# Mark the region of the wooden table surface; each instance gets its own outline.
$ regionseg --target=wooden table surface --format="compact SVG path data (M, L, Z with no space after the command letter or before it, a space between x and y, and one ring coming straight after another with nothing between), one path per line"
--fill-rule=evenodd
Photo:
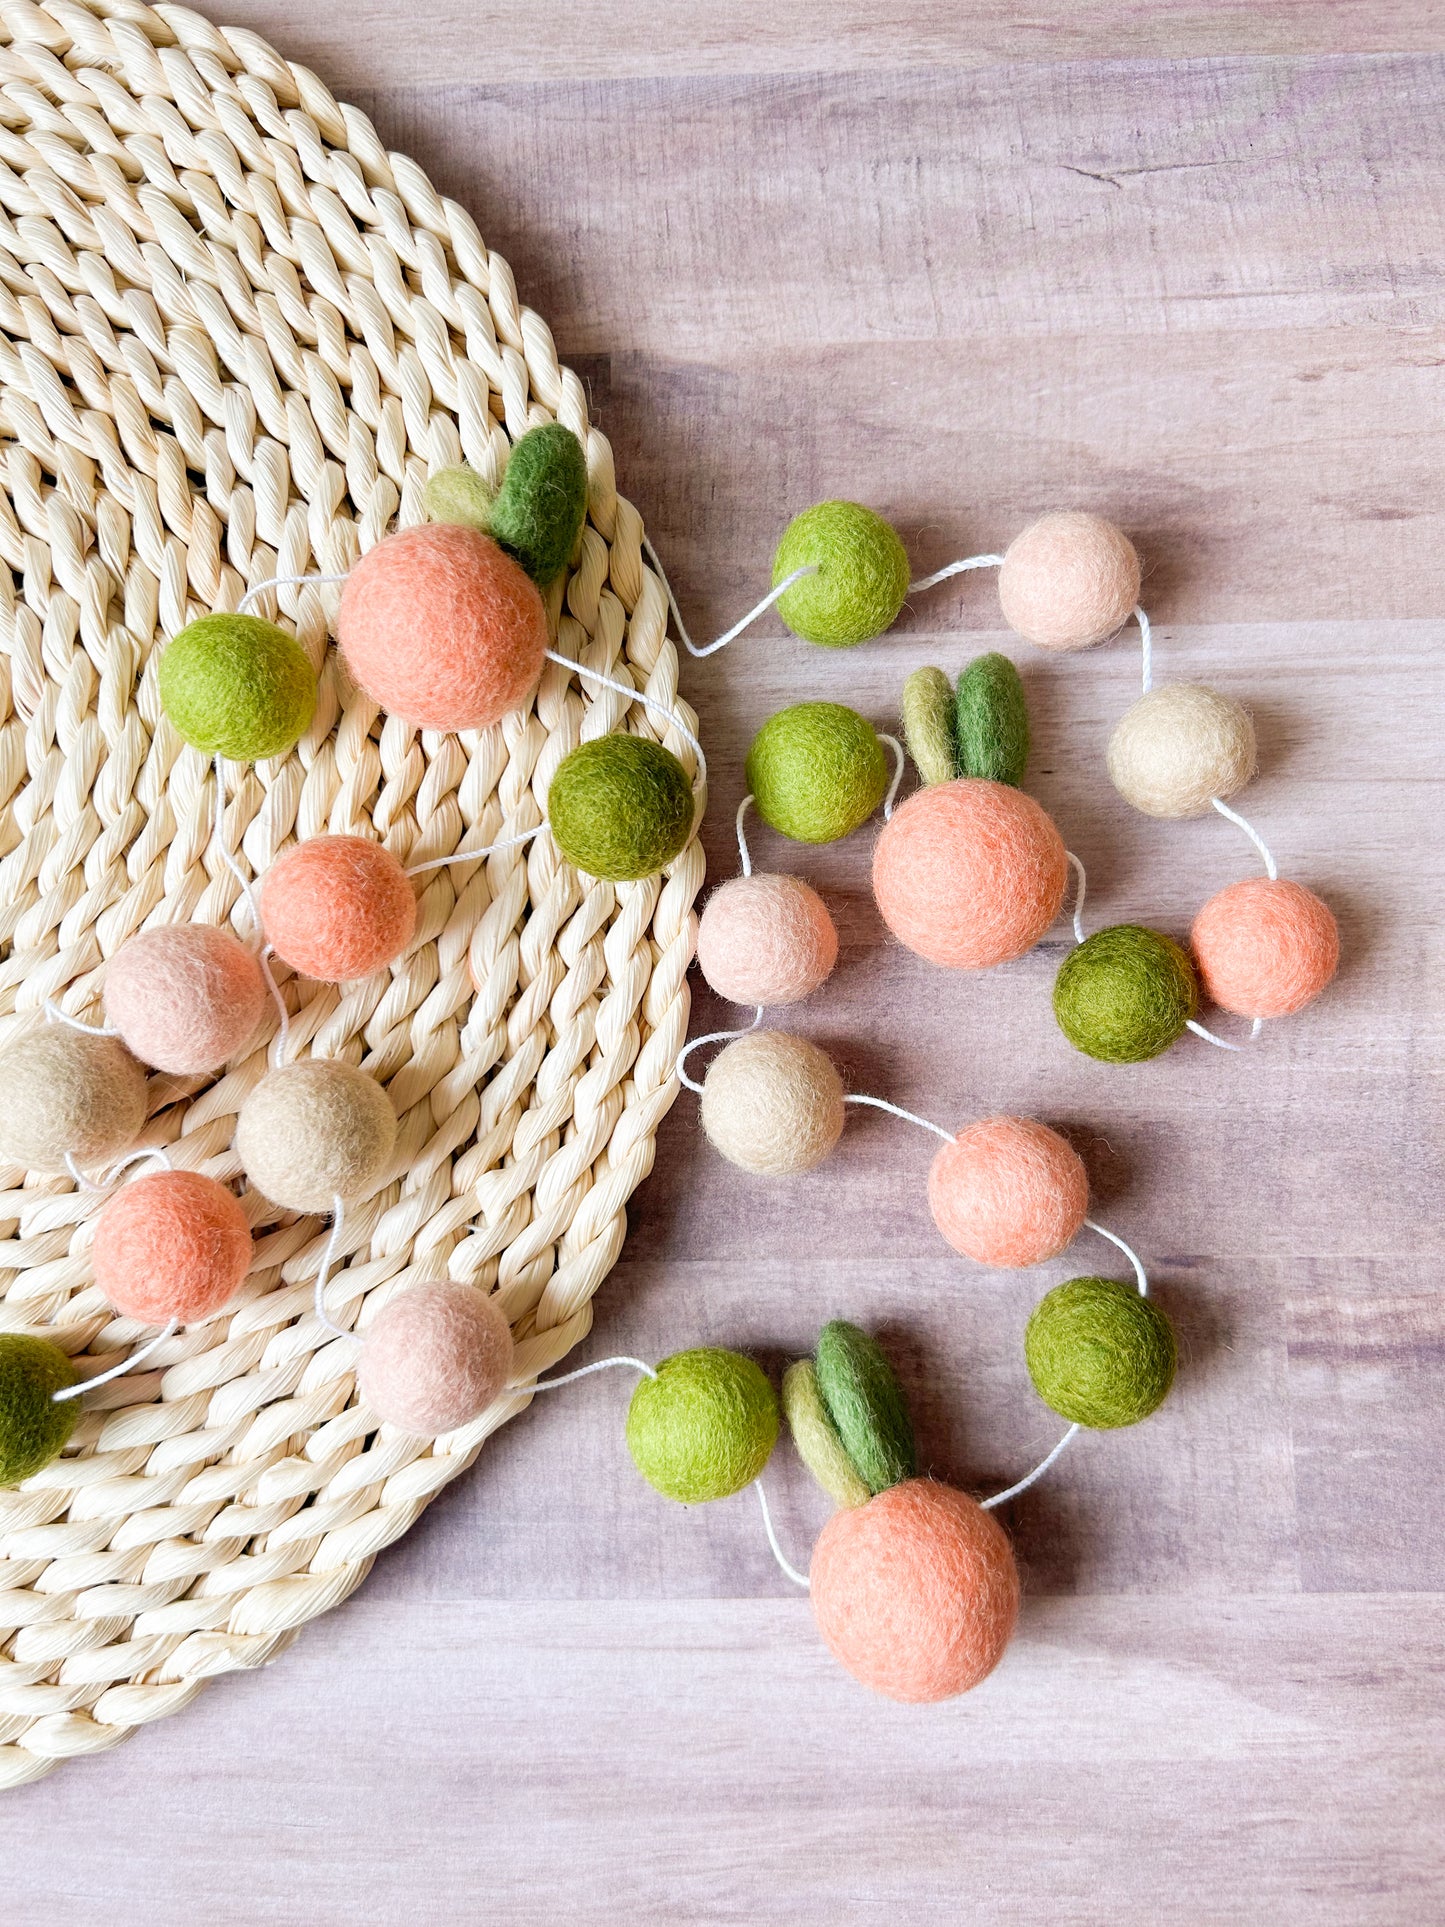
M1005 0L800 0L792 6L354 0L227 0L227 14L313 66L473 212L578 371L697 632L714 634L760 594L783 521L822 496L861 496L898 521L918 571L1005 542L1036 511L1078 505L1118 518L1144 551L1161 674L1214 680L1255 708L1263 767L1244 803L1289 874L1321 890L1340 914L1345 961L1331 994L1236 1057L1190 1039L1152 1065L1114 1070L1070 1053L1048 1011L1065 928L1023 961L979 978L944 976L886 942L867 887L868 837L808 852L761 834L758 861L808 874L836 908L844 950L834 981L795 1017L866 1088L949 1123L1005 1107L1064 1125L1087 1158L1099 1213L1145 1252L1183 1346L1176 1394L1139 1430L1087 1437L1009 1513L1027 1588L1019 1638L984 1688L941 1709L903 1709L867 1696L833 1664L767 1550L752 1497L685 1512L643 1487L624 1453L622 1375L592 1377L512 1423L353 1597L267 1672L220 1681L177 1719L5 1798L0 1820L6 1926L688 1922L1411 1923L1445 1919L1445 1464L1441 1460L1442 648L1445 644L1445 198L1440 192L1445 20L1425 3L1034 6L1024 24ZM1047 1283L1110 1262L1092 1240L1041 1273L991 1274L951 1257L923 1203L930 1141L882 1116L856 1115L834 1160L804 1180L752 1185L710 1153L685 1093L668 1121L583 1358L730 1343L778 1365L839 1314L883 1332L908 1381L928 1468L982 1490L1021 1473L1058 1433L1022 1370L1022 1320ZM1203 898L1255 865L1223 822L1153 823L1126 809L1104 775L1106 733L1138 685L1129 643L1048 660L1002 632L991 578L928 595L884 642L839 658L780 637L777 623L685 675L713 757L711 872L732 874L731 825L749 733L784 701L834 695L888 725L908 670L1001 646L1020 657L1037 726L1029 782L1089 866L1091 922L1142 918L1181 933ZM785 1447L768 1473L783 1541L801 1563L826 1510ZM731 1020L700 993L694 1031Z

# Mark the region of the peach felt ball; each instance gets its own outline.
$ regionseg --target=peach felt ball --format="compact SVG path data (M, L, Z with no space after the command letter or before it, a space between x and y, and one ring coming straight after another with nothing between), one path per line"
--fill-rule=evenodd
M879 910L892 933L910 949L931 962L950 968L980 969L1021 956L1046 932L1061 908L1067 877L1067 861L1061 836L1049 816L1033 798L1012 786L984 779L962 778L918 791L900 807L878 837L873 860L873 884Z
M177 924L141 932L123 944L107 966L103 995L107 1020L137 1059L169 1074L192 1075L212 1071L242 1050L256 1031L268 996L257 956L226 929L204 924Z
M1206 903L1196 916L1190 937L1204 991L1221 1009L1250 1018L1275 1018L1299 1011L1324 989L1337 971L1340 947L1338 928L1331 910L1317 895L1300 884L1280 879L1252 878L1227 887Z
M1088 647L1119 631L1139 601L1141 575L1139 557L1127 537L1114 525L1096 515L1062 511L1042 516L1015 539L1004 556L999 577L999 597L1005 620L1022 638L1048 650L1070 650Z
M815 1544L810 1567L811 1598L820 1633L837 1660L864 1685L895 1700L914 1703L936 1702L966 1692L987 1676L999 1662L1014 1630L1019 1604L1019 1582L1012 1549L1003 1529L972 1498L946 1485L916 1478L888 1488L865 1504L836 1512Z
M416 1284L389 1301L367 1330L358 1366L358 1388L361 1399L382 1420L412 1434L432 1436L454 1430L478 1416L507 1385L513 1366L513 1343L509 1324L496 1299L469 1285L446 1281Z
M928 1201L938 1230L955 1250L983 1265L1012 1268L1027 1267L1058 1255L1074 1240L1084 1221L1088 1199L1087 1175L1078 1154L1058 1133L1031 1119L1003 1116L981 1120L962 1129L934 1158L928 1181Z
M709 899L698 927L697 958L705 980L719 995L744 1005L788 1004L806 998L828 978L839 954L837 931L822 898L799 877L777 874L755 874L726 881Z
M92 1256L96 1283L119 1314L158 1326L173 1318L187 1324L207 1318L228 1303L238 1291L252 1261L253 1245L247 1218L236 1196L218 1181L193 1171L168 1171L146 1176L125 1185L108 1200L96 1219Z
M374 840L352 835L321 835L302 841L283 853L266 872L260 887L260 909L266 936L281 960L305 976L338 983L362 979L387 966L403 953L416 931L416 899L412 884L397 858Z
M421 729L459 730L485 728L525 704L540 678L547 641L546 616L539 590L518 563L477 530L454 525L426 525L394 533L368 552L351 572L342 595L337 620L338 642L353 680L382 708Z

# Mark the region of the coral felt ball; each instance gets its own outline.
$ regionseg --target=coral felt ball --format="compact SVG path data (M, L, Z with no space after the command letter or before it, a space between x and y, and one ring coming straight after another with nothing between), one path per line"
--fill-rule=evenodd
M846 1320L832 1320L821 1330L815 1350L814 1370L820 1396L853 1467L874 1494L913 1476L917 1470L915 1438L905 1395L889 1359L874 1339Z
M441 730L483 729L526 703L540 678L547 642L546 616L539 591L520 565L485 535L454 523L414 527L389 536L362 557L346 581L337 618L337 638L353 680L384 709L419 728Z
M950 968L982 969L1021 956L1045 933L1059 912L1067 877L1067 861L1060 832L1040 805L1022 791L998 782L963 778L916 792L893 815L878 837L873 860L873 888L884 923L903 944L929 961Z
M268 996L258 958L227 929L203 924L175 924L141 932L124 943L107 965L104 989L105 1017L135 1057L159 1070L186 1076L212 1071L242 1050L257 1030Z
M58 1455L72 1433L80 1415L79 1398L56 1401L53 1394L76 1384L79 1377L68 1355L50 1341L35 1336L11 1333L0 1334L0 1486L12 1485L42 1469Z
M1076 1048L1102 1062L1127 1063L1145 1061L1166 1051L1181 1035L1197 1010L1198 984L1190 955L1170 937L1138 925L1119 925L1099 931L1069 953L1058 971L1053 996L1054 1011L1062 1032Z
M1176 1346L1171 1324L1154 1302L1116 1280L1092 1277L1069 1280L1050 1291L1034 1310L1025 1332L1025 1360L1036 1390L1050 1408L1070 1422L1099 1430L1137 1424L1159 1407L1171 1387L1176 1370Z
M288 750L308 728L316 707L317 681L309 656L292 635L270 622L245 614L217 613L189 624L163 649L158 668L158 688L163 711L186 742L203 752L241 762L264 760Z
M413 938L416 922L416 899L412 884L397 858L376 841L353 835L322 835L300 842L281 854L266 873L260 886L260 909L266 936L280 958L298 972L320 980L339 983L365 978L398 958Z
M1027 1267L1058 1255L1074 1240L1084 1221L1088 1200L1087 1174L1075 1150L1057 1133L1032 1119L1005 1116L983 1119L966 1127L934 1157L928 1180L928 1202L937 1227L953 1249L981 1264L1011 1268Z
M702 1127L714 1147L733 1164L758 1176L792 1175L813 1168L831 1154L845 1123L842 1081L834 1064L816 1045L785 1032L759 1030L739 1036L714 1059L705 1077L700 1109Z
M1107 763L1110 779L1123 798L1146 815L1161 818L1182 818L1206 813L1215 797L1223 801L1247 785L1256 768L1256 739L1251 717L1238 703L1205 685L1170 683L1153 689L1136 702L1118 723L1108 744Z
M679 760L661 744L646 738L615 732L584 743L561 760L549 786L547 814L552 837L565 859L589 875L611 881L633 881L654 875L681 852L691 836L695 807L691 784Z
M312 1059L286 1065L265 1075L243 1103L237 1122L234 1145L249 1180L264 1196L283 1208L305 1212L330 1211L337 1196L345 1202L369 1197L382 1181L396 1148L396 1117L384 1088L361 1070L334 1060Z
M83 1165L117 1155L132 1146L146 1114L146 1079L141 1065L119 1041L55 1023L27 1033L0 1052L0 1161L44 1173L64 1172L67 1152Z
M1141 575L1139 558L1128 538L1116 526L1090 513L1062 512L1043 516L1016 538L1007 551L999 575L999 596L1005 620L1022 637L1045 649L1068 650L1090 646L1117 632L1138 604Z
M810 1359L794 1361L785 1371L782 1384L782 1405L796 1449L820 1486L840 1507L866 1504L872 1492L850 1459L820 1393L814 1366Z
M505 1388L512 1374L514 1346L509 1324L498 1302L473 1286L449 1281L431 1281L409 1287L390 1300L366 1330L357 1370L359 1399L384 1421L408 1433L429 1437L455 1430L479 1416Z
M1283 879L1253 878L1233 884L1209 900L1197 914L1190 939L1205 991L1218 1006L1237 1015L1271 1019L1301 1010L1328 985L1338 966L1340 943L1337 923L1327 904L1306 887Z
M837 961L838 939L833 920L818 893L797 877L775 874L758 874L730 879L711 895L699 923L697 957L703 976L717 994L744 1005L788 1004L806 998L826 980Z
M849 835L870 817L883 799L888 783L888 761L877 733L866 719L845 705L805 701L776 712L756 734L746 761L746 780L760 815L771 827L795 841L822 845Z
M787 626L801 638L826 647L849 647L884 633L895 622L909 587L909 565L902 542L889 524L870 510L853 502L837 500L821 503L799 514L787 527L775 553L772 578L774 588L800 567L814 570L794 583L778 601L778 612Z
M819 1630L836 1659L865 1686L896 1701L934 1703L966 1692L983 1680L1000 1661L1016 1626L1020 1588L1013 1552L1003 1528L971 1498L953 1488L925 1480L912 1480L893 1486L862 1506L838 1511L819 1534L810 1565L811 1598Z
M190 1171L164 1171L136 1179L116 1190L96 1218L92 1258L95 1280L111 1304L124 1316L160 1326L173 1317L187 1324L207 1318L228 1303L240 1288L252 1260L253 1246L248 1222L239 1201L229 1189L212 1178Z
M779 1407L773 1388L761 1369L744 1355L718 1348L699 1348L675 1354L658 1364L656 1377L642 1379L632 1396L626 1420L626 1445L640 1473L659 1493L684 1503L700 1503L729 1496L754 1481L766 1466L779 1431Z

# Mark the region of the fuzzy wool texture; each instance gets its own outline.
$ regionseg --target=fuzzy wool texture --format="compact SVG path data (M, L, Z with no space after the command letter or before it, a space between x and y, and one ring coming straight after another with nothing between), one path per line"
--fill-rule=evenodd
M1257 758L1256 738L1251 717L1236 701L1205 685L1172 683L1159 686L1140 698L1116 725L1107 748L1108 775L1121 796L1141 813L1158 818L1183 818L1206 814L1215 798L1226 800L1247 785L1255 773Z
M704 978L716 993L742 1005L776 1005L798 1002L813 993L829 976L838 958L838 932L823 900L805 881L791 875L761 873L729 880L711 895L698 926L697 959Z
M561 423L542 424L524 433L510 453L500 490L491 506L488 527L493 539L522 566L539 587L546 588L563 572L575 548L587 513L588 481L585 453L577 436Z
M317 702L317 676L309 658L295 637L276 625L248 614L216 613L189 624L174 637L161 654L157 675L161 706L183 740L200 751L239 762L261 761L289 750L311 725Z
M751 1483L764 1469L779 1436L779 1404L770 1382L756 1363L740 1354L719 1348L697 1348L673 1355L659 1363L656 1378L642 1378L631 1399L626 1422L626 1443L639 1473L662 1495L689 1505L727 1497Z
M289 1064L264 1076L242 1105L235 1130L235 1148L249 1181L271 1202L297 1212L328 1212L336 1195L349 1203L370 1196L384 1180L395 1150L398 1122L384 1088L361 1070L335 1060L311 1059Z
M824 1492L840 1507L853 1507L865 1504L871 1495L870 1488L851 1462L821 1396L812 1360L797 1360L786 1369L782 1383L782 1407L798 1454Z
M775 553L772 578L774 588L799 567L816 566L818 573L801 578L778 600L778 612L789 629L805 640L827 647L850 647L882 634L895 623L908 591L910 571L906 552L895 530L874 512L857 503L833 499L801 512L787 527Z
M65 1172L67 1152L83 1165L111 1158L130 1148L144 1122L147 1105L146 1076L141 1064L118 1040L57 1024L36 1029L15 1040L0 1053L0 1162L47 1175Z
M1115 525L1095 515L1070 511L1044 515L1022 532L1007 549L999 576L999 597L1005 621L1024 639L1048 650L1071 650L1091 646L1118 632L1140 600L1141 564L1131 542Z
M207 1318L230 1302L239 1290L252 1261L253 1245L247 1218L236 1195L216 1180L194 1171L162 1171L123 1184L103 1206L95 1222L92 1263L96 1283L119 1314L159 1326L174 1317L186 1325Z
M417 908L414 887L397 858L376 841L355 835L327 834L306 839L283 852L262 878L259 900L265 935L282 961L307 977L338 983L364 979L401 957L415 934Z
M835 1658L867 1688L900 1702L932 1703L960 1695L980 1683L1000 1661L1016 1626L1021 1591L1010 1540L989 1512L958 1490L925 1479L897 1484L859 1508L837 1511L818 1537L810 1565L811 1600L820 1633Z
M904 684L901 705L901 720L905 746L925 786L951 781L961 773L955 727L955 697L945 672L935 667L921 667L910 674Z
M356 1373L360 1401L382 1420L403 1432L428 1437L453 1431L477 1418L504 1390L513 1374L514 1346L509 1323L496 1298L471 1285L442 1280L414 1284L390 1300L366 1329Z
M878 1342L849 1321L832 1320L822 1328L815 1349L813 1367L820 1396L852 1466L874 1494L915 1476L917 1469L916 1444L906 1396L891 1364Z
M482 477L467 464L440 469L430 477L423 490L422 505L429 522L456 525L484 534L488 531L493 495Z
M49 1340L24 1334L0 1333L0 1487L11 1486L41 1470L58 1456L80 1420L81 1401L77 1398L56 1402L53 1394L76 1384L79 1375L67 1354Z
M973 660L957 679L955 724L960 774L1021 787L1030 750L1030 726L1026 699L1020 675L1010 659L998 652L989 652Z
M1025 1360L1035 1388L1045 1403L1063 1419L1094 1429L1113 1429L1141 1422L1162 1404L1174 1380L1177 1358L1175 1338L1169 1320L1152 1299L1144 1298L1131 1286L1099 1276L1072 1279L1050 1290L1031 1315L1025 1334Z
M1062 1136L1033 1119L1000 1116L980 1120L960 1130L953 1142L941 1146L931 1165L928 1182L928 1203L939 1232L956 1251L983 1265L1020 1269L1059 1255L1078 1235L1088 1207L1088 1180L1082 1160Z
M241 1051L254 1035L266 1006L267 991L257 956L227 929L203 924L172 924L139 933L122 944L107 966L104 987L105 1018L135 1057L158 1070L186 1076L211 1072Z
M792 840L814 845L834 842L859 828L882 802L889 780L888 758L873 725L851 708L830 702L803 702L776 712L755 735L746 762L746 781L762 820Z
M1251 1018L1274 1018L1295 1013L1317 997L1335 975L1341 953L1337 920L1322 899L1304 886L1283 879L1251 878L1226 887L1199 910L1190 935L1193 952L1205 992L1220 1009Z
M430 524L407 529L386 537L359 560L344 586L337 618L337 639L353 681L385 710L418 728L441 730L483 729L525 705L538 683L548 642L547 620L540 593L525 571L486 535L454 524Z
M918 791L896 810L879 835L873 858L873 888L880 912L890 931L910 949L932 963L955 969L982 969L1021 956L1048 931L1062 904L1068 872L1063 841L1050 817L1032 797L1008 785L971 777Z
M1138 925L1117 925L1097 932L1067 955L1057 975L1052 1002L1060 1029L1076 1049L1102 1062L1137 1063L1161 1054L1181 1036L1198 1008L1198 982L1190 954L1169 936Z
M586 874L610 881L634 881L656 874L685 848L693 828L694 800L690 782L679 760L662 745L650 739L615 732L582 744L562 759L549 786L547 812L552 837L564 858Z
M755 1175L774 1177L796 1174L816 1167L831 1153L841 1135L845 1117L842 1080L831 1060L813 1043L788 1033L761 1029L736 1038L713 1061L706 1074L700 1106L701 1124L712 1145L731 1163Z

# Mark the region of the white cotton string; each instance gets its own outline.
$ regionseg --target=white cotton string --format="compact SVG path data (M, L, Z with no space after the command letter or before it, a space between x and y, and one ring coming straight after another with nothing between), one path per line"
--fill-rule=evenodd
M1133 613L1141 631L1142 662L1141 669L1142 693L1146 695L1152 690L1152 634L1150 622L1142 606L1136 606Z
M1076 1423L1071 1425L1042 1461L1020 1480L1003 1491L979 1502L982 1510L990 1510L1007 1502L1024 1492L1042 1477L1057 1460L1080 1430L1080 1425Z
M57 1022L87 1034L109 1037L119 1036L120 1032L115 1027L90 1025L67 1013L51 998L46 998L43 1007L46 1020L50 1022Z
M865 1105L888 1113L934 1134L950 1144L955 1141L954 1135L931 1121L880 1098L863 1094L845 1094L844 1103Z
M724 648L750 627L800 579L820 572L820 565L804 565L793 571L780 582L743 617L722 635L710 644L700 647L693 644L684 632L683 639L685 648L694 658L705 658Z
M1081 945L1086 941L1082 919L1082 915L1086 897L1087 881L1085 868L1082 862L1074 853L1066 851L1066 857L1077 876L1078 886L1073 909L1073 927L1076 944Z
M1141 1297L1148 1297L1148 1279L1143 1265L1137 1254L1127 1242L1096 1221L1087 1218L1083 1221L1087 1227L1114 1245L1128 1257L1134 1269L1138 1291Z
M689 1054L696 1049L711 1043L730 1040L743 1036L756 1029L763 1019L765 1006L758 1006L752 1023L737 1030L728 1030L707 1034L690 1040L680 1053L675 1067L678 1078L684 1086L696 1094L702 1094L703 1085L688 1077L683 1067Z
M319 585L343 584L348 578L346 574L303 573L278 575L262 581L246 591L242 597L236 612L242 614L247 612L248 605L269 590L282 586Z
M172 1168L169 1152L165 1146L151 1146L129 1153L102 1171L98 1180L90 1180L80 1169L72 1152L66 1152L64 1160L66 1169L79 1188L90 1193L99 1193L105 1190L130 1166L154 1158L168 1171Z
M1243 1046L1220 1037L1195 1020L1188 1019L1185 1027L1205 1041L1217 1047L1234 1052L1242 1051Z
M143 1362L175 1333L180 1323L179 1318L172 1318L160 1333L126 1358L122 1363L72 1386L56 1391L52 1396L54 1402L60 1402L79 1397L88 1391L128 1373Z
M1258 1037L1262 1029L1265 1020L1261 1017L1255 1017L1252 1021L1250 1035L1252 1039Z
M905 771L905 755L902 743L895 737L884 732L878 732L879 740L889 745L894 754L895 764L894 774L885 797L883 807L884 821L891 819L897 795L902 783Z
M776 1535L766 1495L760 1478L753 1482L761 1507L767 1538L774 1557L781 1570L793 1583L805 1590L810 1590L810 1579L795 1569L784 1555Z
M1213 808L1224 817L1244 831L1256 848L1263 860L1267 875L1271 881L1278 879L1277 866L1271 852L1259 834L1249 822L1216 797L1211 799Z
M949 564L932 574L909 584L909 593L919 593L932 588L947 579L962 573L983 568L1001 566L1004 559L1001 555L985 554L962 559Z
M707 781L707 766L705 753L699 739L677 716L675 708L662 704L631 683L623 683L583 664L574 658L550 649L544 652L546 659L641 704L651 713L661 718L679 733L693 750L697 761L697 774L693 788L701 787Z
M279 1016L278 1028L268 1054L268 1060L272 1068L278 1067L284 1060L289 1035L290 1017L288 1008L271 967L271 959L276 954L272 945L268 943L261 948L258 961L270 995L277 1008Z
M736 833L739 852L741 876L746 878L752 876L752 867L750 855L745 835L744 820L747 811L754 801L752 793L748 793L742 800L736 814Z
M453 865L483 860L492 853L527 843L542 833L548 826L545 821L526 832L483 846L407 867L404 874L414 876Z
M338 1337L349 1339L354 1338L356 1334L336 1324L326 1313L324 1295L330 1272L335 1260L343 1226L344 1202L339 1194L333 1197L331 1231L326 1244L316 1278L314 1301L315 1314L320 1323Z
M626 1367L634 1369L650 1379L656 1380L658 1374L654 1368L641 1360L630 1356L619 1355L594 1362L559 1377L548 1380L539 1380L514 1388L528 1393L556 1389L597 1372L617 1367Z
M219 753L214 760L216 789L215 837L223 860L239 883L251 918L254 939L259 940L263 929L260 913L251 882L228 847L224 831L225 798L224 759Z

